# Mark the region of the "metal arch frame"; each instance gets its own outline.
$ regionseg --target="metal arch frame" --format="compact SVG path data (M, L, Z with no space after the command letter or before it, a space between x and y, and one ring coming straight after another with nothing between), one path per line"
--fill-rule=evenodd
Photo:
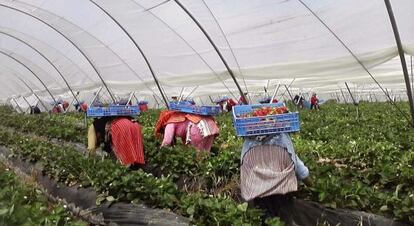
M23 66L35 76L46 90L52 98L52 99L56 105L57 104L56 100L50 91L45 84L32 69L31 69L26 65L19 60L3 51L4 50L0 50L0 53L12 59L18 63L19 64Z
M404 77L408 99L411 115L411 126L414 127L414 102L413 97L412 88L410 85L410 80L406 62L405 58L404 51L401 41L400 35L398 29L394 15L391 4L389 0L384 0L389 17L393 31L400 59Z
M148 86L146 81L142 78L138 74L134 69L132 69L130 65L116 53L110 48L107 48L108 52L109 51L116 57L131 71L133 75L139 79L145 87L155 95L158 96L154 90ZM96 41L103 45L103 46L107 47L103 42L98 39L88 32L89 31L84 30L75 24L66 20L65 18L62 18L55 14L51 12L40 8L30 4L19 1L19 3L21 3L37 9L39 9L48 13L56 17L58 17L64 21L79 29L83 32L87 34ZM85 72L82 73L86 74ZM89 76L86 77L90 78Z
M156 15L155 13L151 12L151 9L147 9L139 3L135 1L132 1L133 3L142 8L147 12L153 16L155 18L162 23L167 27L183 41L198 57L212 72L223 84L224 86L235 99L237 99L237 98L230 89L225 83L225 81L220 78L220 77L215 71L200 54L196 50L188 41L167 23L161 18Z
M237 80L233 72L230 68L227 62L224 57L207 32L193 15L186 8L179 0L174 0L179 7L189 16L202 32L208 40L213 47L229 73L237 87L242 98L242 100L244 104L248 104L246 97Z
M169 104L167 99L166 98L164 93L162 90L158 80L148 59L140 47L125 28L111 15L104 9L98 4L96 3L92 0L89 1L102 11L116 23L123 31L133 43L140 53L145 61L157 86L162 97L164 101L167 108L168 109L169 108Z
M24 101L28 104L29 109L31 109L31 105L27 99L25 99L27 98L22 95L19 96L22 97Z
M9 27L0 27L0 31L6 32L4 31L9 31L9 33L7 34L14 33L18 33L19 35L23 35L38 42L43 45L46 46L52 50L56 52L59 57L62 57L76 67L77 70L83 74L87 78L91 81L93 82L93 79L89 76L87 72L86 72L76 63L71 59L69 58L63 53L59 50L41 40L40 40L35 37L31 35L14 29Z
M21 54L12 51L12 50L5 48L0 48L0 50L2 50L10 56L13 56L20 61L26 65L30 68L35 72L36 72L36 75L46 75L47 77L50 73L45 70L45 69L41 67L33 61L33 60L26 57ZM59 82L60 80L55 76L49 76L50 79L52 79L52 81L57 83L59 85L58 90L64 90L66 87ZM14 72L17 72L14 70L10 67L3 65L3 67L5 67ZM44 77L42 81L45 81ZM40 76L38 77L41 78Z
M29 85L21 79L19 75L12 71L11 73L21 82L25 85L24 86L30 90L34 96L38 99L40 103L45 109L46 111L47 109L47 108L40 98L39 97ZM24 101L29 102L27 100L22 94L21 96L26 100ZM10 99L13 97L8 97L8 99ZM30 104L28 103L29 105L30 107Z
M2 34L15 39L23 43L29 47L40 55L56 70L63 80L73 96L78 104L79 104L79 101L75 95L67 80L66 79L57 67L42 53L34 47L25 41L15 36L2 31L0 31L0 34Z
M48 109L44 103L40 98L34 91L24 80L19 77L17 78L26 86L39 101L45 109L47 111Z
M22 113L24 114L26 112L24 111L23 110L18 103L14 97L10 98L13 100L18 108L21 112Z
M225 33L218 20L208 5L205 1L206 0L201 0L206 7L213 18L225 40L235 61L239 72L242 77L245 88L247 93L249 94L249 91L247 87L247 84L245 80L245 77L242 72L241 69L239 62L229 41ZM250 95L248 95L249 100L251 101L251 99Z
M56 28L38 17L24 11L17 8L0 3L0 6L16 11L31 17L39 21L44 24L58 33L74 46L85 58L92 67L98 76L110 95L111 98L113 102L116 102L114 97L112 93L101 75L100 74L97 68L92 62L83 50L79 47L69 38L64 34Z

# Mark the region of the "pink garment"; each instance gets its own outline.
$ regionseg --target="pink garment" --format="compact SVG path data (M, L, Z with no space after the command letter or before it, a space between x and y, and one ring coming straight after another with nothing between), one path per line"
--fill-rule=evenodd
M187 142L187 140L191 140L188 142L197 149L203 151L210 151L214 141L215 136L219 133L219 129L214 120L210 119L203 119L206 121L211 135L204 137L203 136L201 131L197 124L195 124L187 120L185 122L171 123L167 124L165 128L164 137L162 144L162 146L171 145L173 144L174 137L180 137L185 145ZM189 137L187 137L187 131L188 127L190 129L189 133Z
M197 149L203 151L210 151L214 141L215 135L211 135L204 138L205 137L202 137L200 130L197 126L196 124L190 122L190 135L191 139L190 144L196 148Z
M162 146L167 146L172 145L175 137L179 137L181 138L183 143L186 143L186 134L187 128L189 121L187 120L183 122L172 123L168 123L165 128L164 131L164 136L162 144Z

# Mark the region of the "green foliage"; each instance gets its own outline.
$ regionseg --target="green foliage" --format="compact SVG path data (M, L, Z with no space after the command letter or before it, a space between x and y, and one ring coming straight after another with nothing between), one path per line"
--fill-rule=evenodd
M53 205L47 202L47 198L43 196L41 192L30 185L21 183L17 176L7 169L4 165L0 164L0 225L29 226L36 225L49 226L53 226L57 225L61 226L65 225L80 226L85 226L88 224L73 219L61 205Z
M122 201L143 202L152 207L169 209L190 218L199 225L232 225L232 222L239 222L242 224L255 225L259 225L261 221L261 212L257 210L248 208L240 208L237 203L230 199L225 197L212 197L201 193L187 194L179 191L176 186L169 177L155 177L142 171L132 171L109 159L100 159L96 157L86 157L76 150L71 148L62 148L44 141L41 141L5 131L0 131L0 143L6 144L13 149L13 155L17 156L28 161L35 162L42 165L44 173L58 181L71 185L78 183L84 186L92 186L100 195L97 200L97 205L106 200L111 202L118 200ZM190 212L192 207L195 212Z
M360 117L356 118L355 106L351 105L329 103L322 105L322 111L301 110L300 114L301 122L301 131L292 136L298 154L309 168L315 185L311 188L301 187L298 197L319 202L331 207L347 208L371 212L407 221L414 222L414 176L414 145L414 132L405 119L397 114L396 110L390 105L386 103L363 103L359 105ZM216 118L220 127L220 135L216 138L211 154L201 154L189 147L180 144L170 148L159 148L161 141L154 137L153 128L159 114L158 110L152 110L143 114L138 118L143 127L146 157L149 169L156 177L165 177L184 191L191 192L199 191L209 195L233 197L237 196L236 191L223 189L239 177L241 139L235 136L231 116L223 114ZM35 121L34 117L24 116L14 119L14 113L6 119L0 119L0 124L22 131L27 132L19 128L19 121ZM197 208L189 206L179 210L184 212L186 216L197 216ZM64 117L72 120L67 127L73 128L75 124L80 124L84 118L77 116ZM78 130L78 134L62 139L69 140L82 140L86 131ZM34 133L51 137L60 137L48 133L46 128L39 127ZM408 104L400 102L400 107L408 113ZM48 116L42 119L45 125L50 125ZM112 178L109 174L101 177Z

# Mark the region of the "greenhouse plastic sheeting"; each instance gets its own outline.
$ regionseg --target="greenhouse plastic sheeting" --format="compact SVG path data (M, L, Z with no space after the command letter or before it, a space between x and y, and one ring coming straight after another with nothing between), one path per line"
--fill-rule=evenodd
M299 89L312 89L321 93L331 92L338 89L337 85L347 81L362 84L372 84L372 79L326 27L298 0L180 0L182 4L188 9L206 30L223 55L244 90L260 90L269 79L274 84L281 82L289 84L286 80L296 79L292 87ZM90 0L0 0L0 50L9 53L31 68L55 95L68 94L68 88L58 73L46 60L19 40L1 33L5 32L29 43L52 61L75 91L95 90L103 85L91 63L112 91L119 94L137 90L148 96L159 95L152 76L143 58L133 43L117 24ZM190 17L173 1L156 0L152 1L136 0L93 0L124 27L146 55L167 95L178 94L184 84L188 87L200 86L192 96L202 96L232 92L238 96L235 84L212 46ZM356 0L318 1L302 0L334 32L384 86L400 90L405 88L395 40L385 5L383 0L360 1ZM409 56L414 54L414 0L391 0L405 53ZM28 70L5 55L0 55L0 76L8 78L17 76L33 85L33 89L44 97L49 95ZM4 79L2 85L10 88L0 91L2 101L11 96L31 95L30 91L15 79ZM83 52L84 57L75 45Z

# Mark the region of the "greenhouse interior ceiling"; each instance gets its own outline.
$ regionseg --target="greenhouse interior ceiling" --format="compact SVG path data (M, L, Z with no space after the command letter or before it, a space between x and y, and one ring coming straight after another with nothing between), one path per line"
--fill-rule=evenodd
M142 99L152 99L161 102L166 98L183 93L205 101L209 98L226 95L237 98L245 91L250 97L263 94L264 88L271 93L278 87L289 87L293 93L304 92L315 92L327 98L345 88L345 82L357 93L389 91L403 99L407 99L407 89L395 36L386 5L383 0L318 0L150 0L0 0L0 73L2 77L1 102L11 102L11 98L24 104L22 97L35 101L37 96L45 100L68 98L79 92L79 99L87 99L99 90L113 100L134 92ZM412 83L412 57L414 50L414 0L391 0L392 8L401 41L401 45Z

